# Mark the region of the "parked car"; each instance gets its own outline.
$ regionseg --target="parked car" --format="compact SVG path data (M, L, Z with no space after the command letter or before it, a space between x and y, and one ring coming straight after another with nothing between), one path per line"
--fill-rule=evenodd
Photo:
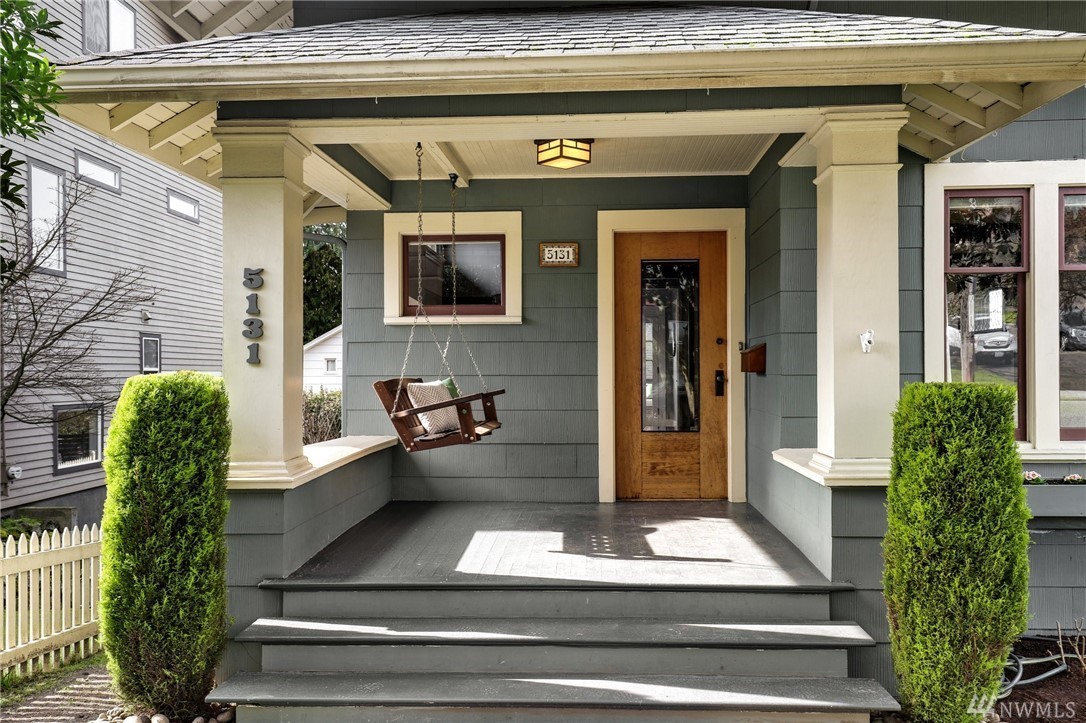
M1000 328L978 331L974 332L974 350L975 358L979 360L989 358L1003 363L1014 364L1017 360L1017 328L1004 326ZM947 342L951 356L958 356L961 351L961 331L952 326L947 326ZM1080 336L1086 334L1086 330L1078 332Z
M1060 320L1060 339L1059 343L1061 351L1076 350L1086 350L1086 315L1082 312L1069 312L1061 315Z

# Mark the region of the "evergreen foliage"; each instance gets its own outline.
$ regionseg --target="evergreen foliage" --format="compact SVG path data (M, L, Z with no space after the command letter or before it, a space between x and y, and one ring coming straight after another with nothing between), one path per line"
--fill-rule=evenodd
M912 384L905 388L895 413L890 487L887 492L888 529L884 542L884 585L890 625L891 648L903 706L915 720L930 723L964 723L981 720L982 714L968 712L972 704L998 692L1003 667L1015 638L1026 629L1028 593L1028 511L1014 432L1015 391L1002 386L978 384Z
M34 139L48 131L48 115L56 115L56 106L62 99L58 82L58 71L45 55L39 44L42 39L59 39L58 29L61 23L50 19L47 10L38 8L31 0L0 0L0 48L3 60L0 64L0 136L8 137L17 136ZM11 148L0 146L0 202L9 209L26 207L21 192L24 186L19 181L23 161L15 158Z
M101 630L114 683L122 698L138 707L189 720L206 707L203 702L214 683L214 671L224 649L227 631L225 518L227 513L226 482L230 437L227 396L222 380L196 371L131 377L124 386L111 423L105 460L107 496L103 522L101 601Z
M305 240L303 247L303 343L307 343L339 325L342 318L342 251L337 244ZM322 226L306 228L339 232L321 234L331 236L341 236L340 225L329 224Z

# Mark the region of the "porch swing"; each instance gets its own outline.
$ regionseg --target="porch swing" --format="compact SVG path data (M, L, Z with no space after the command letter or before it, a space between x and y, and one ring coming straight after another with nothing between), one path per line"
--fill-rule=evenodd
M476 362L457 315L456 208L457 174L449 174L451 186L451 245L452 299L450 323L444 346L439 340L425 307L423 295L423 258L425 249L423 231L423 199L422 146L420 142L416 147L418 194L418 248L416 270L416 307L399 378L374 382L374 389L406 451L410 453L461 444L471 444L500 428L494 397L506 393L504 389L490 390ZM447 379L428 383L419 378L406 376L415 334L421 318L424 322L437 348ZM481 385L482 392L464 395L448 360L454 327L458 333ZM473 409L473 403L481 403L483 418L477 422Z

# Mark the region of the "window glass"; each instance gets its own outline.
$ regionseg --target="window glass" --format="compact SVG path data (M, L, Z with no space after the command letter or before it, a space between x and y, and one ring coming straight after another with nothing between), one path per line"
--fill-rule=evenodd
M199 202L194 199L174 191L168 190L168 210L172 213L189 219L197 222L199 218Z
M109 48L109 0L83 0L83 21L84 41L83 46L86 53L93 54L107 52Z
M97 409L74 409L72 410L58 410L56 414L56 434L57 468L76 467L101 462L101 411Z
M642 384L644 392L642 402L642 430L647 431L693 432L699 431L699 262L695 260L669 260L665 261L643 261L641 275L642 295Z
M1059 407L1061 438L1065 440L1086 440L1086 189L1068 189L1062 195L1063 268L1060 272L1059 311L1059 346L1060 380Z
M504 236L457 236L455 248L455 274L452 243L448 236L425 237L421 248L417 240L408 239L406 246L404 275L405 289L405 306L410 314L418 304L419 264L421 260L422 300L429 314L451 314L455 281L457 312L467 314L504 314ZM420 261L419 248L423 250Z
M120 188L120 170L117 166L77 153L76 158L76 171L77 175L97 185L117 190Z
M326 373L335 373L337 370L337 360L334 358L325 359Z
M119 51L132 49L136 47L135 28L135 13L129 6L119 0L108 0L109 4L108 14L109 22L109 51Z
M61 173L30 163L29 183L31 236L40 267L58 270L63 270L63 239L59 226L63 204L63 183Z
M950 269L987 269L991 268L1024 269L1023 231L1024 195L977 195L971 196L953 195L948 198L949 227L948 232L948 256Z
M143 372L156 372L160 371L160 338L152 336L141 336L142 352L141 368Z
M974 275L948 274L946 278L946 315L947 321L946 354L950 380L957 382L973 382L1005 385L1018 389L1021 408L1022 395L1019 351L1020 329L1019 304L1022 274ZM1020 408L1015 421L1021 420Z

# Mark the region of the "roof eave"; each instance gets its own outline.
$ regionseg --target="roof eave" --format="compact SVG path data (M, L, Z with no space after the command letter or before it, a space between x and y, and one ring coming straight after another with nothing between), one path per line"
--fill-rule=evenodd
M62 68L61 84L68 103L109 103L139 101L183 101L376 97L701 88L855 85L916 83L1086 81L1086 37L990 42L816 47L638 54L472 58L437 58L421 60L385 60L344 62L236 63L219 65L145 66L71 66Z

